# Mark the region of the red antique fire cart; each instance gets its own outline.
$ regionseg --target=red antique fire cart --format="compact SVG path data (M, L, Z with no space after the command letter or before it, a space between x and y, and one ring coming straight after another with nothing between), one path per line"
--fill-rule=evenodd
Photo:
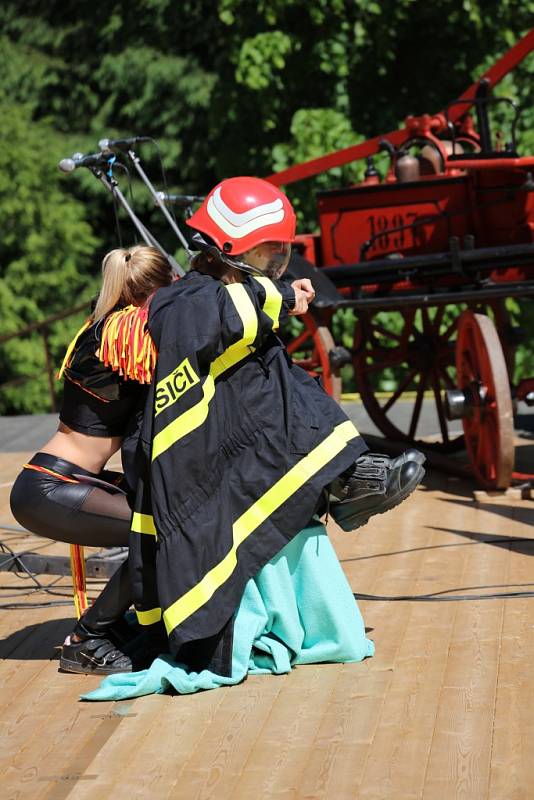
M407 118L403 129L271 175L268 180L283 186L360 158L369 158L363 183L317 193L319 233L298 236L298 254L289 267L295 276L310 275L318 296L301 333L288 340L288 349L308 370L321 374L327 391L339 398L341 387L340 366L352 362L358 390L370 418L389 439L416 442L424 395L433 399L441 433L439 440L426 445L448 453L465 446L479 484L491 488L506 488L518 474L514 472L513 398L534 404L534 378L511 386L517 331L510 323L505 298L534 296L534 156L520 157L516 151L515 124L517 111L507 99L494 97L490 90L534 48L534 29L443 113ZM333 337L333 314L342 309L355 309L354 345L349 350ZM513 107L509 141L490 131L491 108L501 102ZM396 403L410 394L414 401L404 428L393 418ZM382 182L369 157L383 149L389 154L389 171ZM378 376L387 371L395 388L385 400L380 398ZM462 418L464 436L450 434L450 420ZM396 312L396 326L390 326L384 312Z

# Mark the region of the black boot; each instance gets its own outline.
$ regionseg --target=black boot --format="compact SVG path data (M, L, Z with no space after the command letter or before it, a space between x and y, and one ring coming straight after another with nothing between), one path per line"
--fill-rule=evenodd
M131 672L133 667L130 657L119 649L110 639L100 635L93 635L76 642L69 637L68 643L63 645L60 660L60 668L65 671L77 673L103 675L108 675L123 672Z
M423 466L426 457L417 450L409 450L394 460L385 455L369 453L363 455L357 460L352 468L344 473L330 485L329 489L331 497L330 512L337 523L346 531L351 531L367 523L371 516L388 511L399 504L410 495L421 481L425 473Z
M104 592L97 601L77 622L73 631L62 647L60 662L60 669L71 672L105 675L121 672L131 672L135 667L130 650L140 632L139 626L129 624L122 613L114 617L109 614L100 615L96 613L98 606L105 606L101 611L106 611L106 604L102 602Z

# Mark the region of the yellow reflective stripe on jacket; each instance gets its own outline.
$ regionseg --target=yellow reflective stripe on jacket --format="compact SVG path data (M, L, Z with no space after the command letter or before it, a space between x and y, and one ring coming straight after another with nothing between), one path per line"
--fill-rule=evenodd
M244 287L240 284L231 284L226 286L241 320L243 328L243 334L240 340L229 347L218 357L212 362L208 375L202 386L203 395L200 401L170 423L154 437L152 449L152 460L154 460L179 440L203 424L207 418L209 411L209 405L215 393L215 379L228 369L232 367L251 353L251 346L257 337L258 323L256 311Z
M152 609L143 611L136 609L136 615L138 620L141 625L147 626L155 623L160 621L162 616L161 608L157 607Z
M237 564L237 549L266 519L311 478L343 450L347 443L359 434L353 423L348 420L336 427L334 431L283 476L233 524L233 541L232 548L222 560L205 575L197 585L193 587L164 611L163 618L168 633L208 602L217 589L229 579Z
M201 426L208 416L209 408L209 404L214 395L215 391L214 379L210 373L204 383L202 388L203 392L203 398L195 405L189 409L168 425L154 437L152 449L152 461L158 457L175 443L193 430Z
M273 320L273 330L278 330L279 326L279 318L283 299L282 295L273 282L269 278L263 277L258 277L254 276L254 280L255 280L262 285L266 293L266 299L263 308L264 313Z
M149 514L134 512L132 518L131 527L131 531L139 533L157 536L157 533L153 516Z
M244 286L240 284L230 284L225 287L228 292L241 319L243 330L243 334L241 339L228 347L211 365L210 372L214 379L246 357L252 352L251 346L257 337L258 329L258 319L256 310Z

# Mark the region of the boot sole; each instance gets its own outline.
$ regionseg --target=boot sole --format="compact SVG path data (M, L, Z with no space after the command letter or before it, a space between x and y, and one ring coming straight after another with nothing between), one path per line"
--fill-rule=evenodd
M377 511L373 512L366 511L359 514L350 515L344 519L343 518L337 519L336 511L342 511L343 505L331 506L330 512L335 521L344 531L349 532L353 531L366 524L372 516L386 513L397 506L413 493L422 480L425 474L425 469L420 465L419 470L410 482L399 492L391 497L387 503Z
M132 669L115 669L104 666L95 666L94 668L86 667L76 662L61 658L59 664L59 669L64 672L92 675L105 675L118 674L132 671Z

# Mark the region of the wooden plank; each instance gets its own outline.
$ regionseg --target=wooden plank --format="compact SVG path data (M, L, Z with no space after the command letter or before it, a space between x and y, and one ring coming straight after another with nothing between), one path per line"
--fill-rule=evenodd
M403 632L409 629L412 610L409 605L381 601L362 603L365 618L374 629L371 635L376 640L377 654L368 664L369 674L382 676L381 691L368 700L367 716L370 724L366 727L358 723L359 706L364 704L358 696L354 698L352 712L354 722L361 730L352 732L347 740L340 735L339 715L331 714L326 715L303 775L301 790L304 796L351 798L361 794L366 788L365 772L373 750L378 725L390 692ZM395 550L384 550L382 541L380 551L376 553L373 570L373 583L369 593L386 596L406 593L406 569L412 577L421 571L425 555L424 545L429 541L429 533L418 533L416 547L410 534L417 511L412 507L406 518L406 526L396 527ZM385 534L391 543L390 524L387 516L372 521L379 530L376 536ZM340 699L346 694L340 685ZM368 590L362 586L358 586L364 593ZM366 740L366 748L361 746Z
M133 798L177 796L175 786L189 793L189 786L177 778L190 757L195 753L205 732L213 726L215 715L224 698L224 691L208 691L197 695L162 697L157 698L160 702L156 714L152 712L149 720L145 718L144 723L140 712L138 737L139 749L135 752L130 748L129 757L124 759L121 765L120 773L113 787L113 792L127 794ZM138 770L137 765L140 758L144 764L143 770ZM143 711L147 702L143 700Z
M534 760L532 756L532 743L534 735L534 699L532 669L534 661L534 617L533 598L505 601L503 629L501 644L499 680L497 690L493 736L493 744L489 794L490 800L522 800L532 796L534 784ZM518 590L532 588L532 572L529 559L530 545L517 542L511 545L509 572L509 582L513 582Z
M421 602L405 603L393 604L392 615L404 614L409 620L409 624L403 628L393 668L392 678L385 697L375 735L362 778L360 796L365 797L394 796L405 797L420 796L424 779L427 758L439 702L439 687L446 662L454 617L445 606ZM426 548L417 551L421 561L417 579L413 584L413 595L421 595L455 583L462 576L465 554L463 550L456 552L446 546L444 557L439 547L449 541L442 535L427 530Z
M441 796L445 793L474 800L487 797L493 736L492 732L503 621L504 601L498 599L461 602L461 613L456 613L449 655L441 689L439 705L423 792L431 796ZM475 548L469 549L464 581L468 576L467 584L475 593L487 593L487 586L501 589L507 583L509 551L504 547L482 542ZM496 520L481 519L479 510L471 513L479 528L486 522L494 525Z
M352 798L357 796L370 745L374 734L385 691L390 681L390 671L386 670L373 672L368 661L364 664L346 665L342 667L330 702L325 710L314 741L306 749L307 757L302 765L297 786L298 796Z
M24 692L29 682L33 681L38 672L51 661L56 671L58 666L56 645L62 641L65 631L71 628L72 622L68 619L47 620L44 616L50 612L46 609L42 609L43 621L41 625L37 624L27 626L20 631L20 638L15 634L12 638L17 641L17 645L10 649L9 655L0 665L0 702L2 710L2 719L6 720L6 715L12 705L19 702L19 695Z
M76 799L93 798L96 791L99 797L164 797L173 788L178 773L191 754L195 752L202 737L212 725L215 714L224 699L224 691L212 691L193 696L156 696L140 698L132 708L129 702L115 704L117 714L124 705L134 715L123 720L121 726L96 754L86 770L97 778L90 784L80 783L76 788ZM70 768L81 773L83 752L71 763ZM100 711L100 703L90 704L94 715ZM115 768L109 770L109 764L113 764Z
M41 640L38 635L24 641L15 655L19 655L18 669L21 676L18 686L13 680L13 697L9 702L4 700L2 710L2 723L5 734L5 744L0 755L4 771L4 784L22 788L37 792L39 782L47 763L42 754L57 744L56 729L61 732L60 738L72 745L73 739L71 728L77 713L77 699L83 684L87 689L87 682L95 684L95 680L84 676L71 676L57 673L57 661L34 658L28 648L32 643L39 653L43 636L45 645L49 644L51 627L42 625ZM59 750L64 753L64 746Z
M78 698L82 683L77 675L71 682L53 668L45 671L46 685L41 687L34 697L34 702L26 706L15 732L19 740L23 734L23 742L6 768L2 781L4 786L9 786L26 796L43 797L59 786L72 788L75 776L66 769L70 752L76 749L82 750L92 727L96 729L102 724L100 720L81 719ZM26 723L33 725L29 732L25 731ZM85 680L86 690L90 688Z
M314 749L326 716L335 716L338 727L347 735L347 740L363 737L362 751L366 750L365 727L373 729L373 705L386 677L383 673L378 677L369 673L364 664L330 665L328 677L324 666L310 666L298 668L287 679L258 738L239 779L231 791L237 797L250 797L254 794L263 797L288 797L299 796L306 790L304 785L310 749ZM357 744L351 742L351 747L356 750Z
M200 800L215 797L232 797L234 787L255 743L268 718L274 703L283 685L283 680L272 676L258 677L246 681L243 685L224 690L225 697L215 714L212 724L198 742L198 746L179 772L174 787L187 786L190 796ZM331 675L324 673L316 677L318 694L332 681Z

